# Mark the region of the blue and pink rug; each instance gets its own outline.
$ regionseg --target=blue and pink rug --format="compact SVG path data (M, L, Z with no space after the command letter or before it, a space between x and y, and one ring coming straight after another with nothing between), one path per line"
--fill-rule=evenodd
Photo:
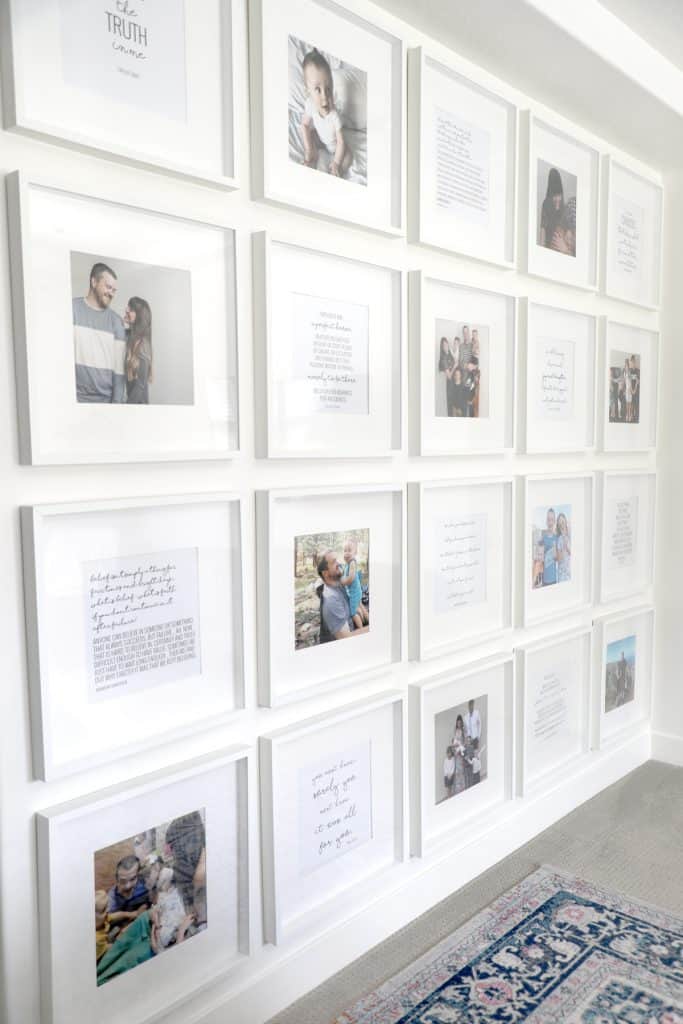
M337 1018L336 1024L502 1024L528 1021L532 1024L683 1024L683 920L659 909L598 887L552 868L544 867L533 873L412 965Z

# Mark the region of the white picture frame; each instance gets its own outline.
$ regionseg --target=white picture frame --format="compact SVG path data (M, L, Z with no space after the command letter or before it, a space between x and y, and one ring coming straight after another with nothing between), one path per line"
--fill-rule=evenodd
M451 851L466 846L499 820L502 808L514 796L514 661L511 654L506 653L479 660L409 685L410 731L411 854L420 858L447 848ZM445 787L444 771L450 731L454 731L459 717L469 713L471 701L479 715L480 780L467 777L465 764L456 765L455 780L450 790ZM440 739L444 754L437 747Z
M257 569L259 641L259 704L271 707L303 699L331 689L339 689L388 672L402 657L402 608L404 552L404 488L399 484L344 487L282 489L257 492ZM343 549L348 539L356 545L354 558L362 587L369 585L369 625L349 624L350 602L337 595L339 575L331 576L332 571L344 572ZM317 566L326 551L336 554L335 565L326 567L332 595ZM336 636L337 632L358 634ZM329 614L322 618L327 603Z
M259 299L255 304L257 371L265 397L267 416L257 416L256 436L258 455L270 458L302 457L349 458L389 457L402 449L402 394L405 323L405 289L402 271L259 233L253 238L255 287Z
M73 193L36 176L16 172L7 177L21 463L51 465L228 458L239 450L235 231L228 228L209 225L130 205L91 191ZM124 312L127 294L137 295L146 291L154 324L153 372L149 379L147 402L133 406L125 401L128 388ZM94 310L82 296L89 296L96 267L105 268L98 281L110 281L118 295L105 297L106 306ZM158 330L160 313L166 329Z
M430 49L419 47L408 51L409 81L409 225L411 241L481 260L506 268L514 268L516 240L516 193L517 107L496 91L496 86L481 71L477 80L452 54L442 58ZM463 180L463 188L460 196L446 186L448 177Z
M645 591L654 584L657 477L655 471L639 470L604 471L601 476L601 548L599 601L604 604Z
M654 310L659 309L661 283L663 190L659 181L639 173L612 156L606 156L606 192L607 198L603 271L603 285L606 296Z
M603 323L603 338L601 367L603 403L602 420L602 436L603 450L607 452L651 452L656 449L659 412L659 332L605 319ZM626 357L629 359L632 380L636 378L635 390L632 383L632 400L634 411L629 422L625 390L622 395L622 381L625 381L624 370Z
M143 1024L161 1013L183 1005L192 994L220 976L230 977L249 958L253 945L255 895L252 869L255 823L254 815L255 771L251 751L243 745L214 753L37 813L38 878L41 985L44 1024L70 1024L78 1016L113 1024L120 1012L119 999L111 1000L110 977L96 985L95 924L95 893L99 876L94 868L96 852L107 853L109 846L200 812L204 825L207 928L115 976L117 996L125 1001L127 1019L133 1024Z
M426 660L500 637L512 627L512 587L514 559L514 482L511 477L420 482L408 484L409 574L415 585L409 590L409 655L412 660Z
M529 139L528 218L526 269L528 273L594 292L598 285L598 235L600 156L598 150L578 136L529 112L527 118ZM562 198L560 208L552 210L551 183L558 179L551 178L552 170L559 174ZM543 226L543 233L553 231L550 239L543 242L541 232ZM544 202L549 204L547 221L543 214ZM573 209L569 201L576 200Z
M347 918L391 884L407 854L405 698L399 691L388 691L269 733L259 738L261 793L265 941L275 945L308 938ZM330 819L330 808L321 808L311 788L314 776L322 775L328 786L337 781L343 794L339 799L340 810L350 799L354 826L346 826ZM344 766L355 776L350 781L343 777Z
M548 789L577 773L590 749L590 727L592 660L592 628L588 627L561 634L516 648L517 728L517 795L526 797Z
M597 322L594 316L526 300L525 306L526 332L526 391L524 404L526 453L573 452L586 452L595 448L596 438Z
M117 759L160 742L175 740L233 718L245 703L242 502L233 494L78 502L27 507L21 509L34 776L50 780ZM147 610L129 611L134 602L150 604ZM174 602L175 608L170 614L163 609Z
M593 594L594 509L594 473L577 474L531 475L525 477L523 491L523 522L520 536L523 568L521 584L522 624L528 627L587 610L591 603ZM548 524L552 512L552 530ZM564 539L559 540L558 528ZM560 523L560 516L564 516L564 523Z
M653 689L655 608L645 606L600 617L594 621L593 736L594 747L601 750L613 747L645 727L650 719ZM622 653L627 664L624 680L620 681L617 676ZM607 680L608 663L612 664L610 685Z
M147 5L144 24L132 4L110 12L105 4L86 5L49 0L8 0L2 55L6 127L70 146L229 189L238 187L236 86L233 54L239 52L245 16L243 0L201 0L190 7L181 3ZM108 114L102 118L103 104Z
M513 296L432 278L419 271L409 273L410 358L411 428L411 452L416 455L439 456L462 454L503 453L513 449L515 442L514 404L516 360L517 303ZM460 364L465 329L479 334L479 356L477 384L477 407L474 415L451 415L449 411L448 387L445 374L439 369L442 338L446 338L454 363ZM494 374L493 351L503 352ZM467 383L467 371L461 371L461 387ZM467 414L467 402L463 398L458 404ZM451 349L458 345L458 360Z
M405 180L405 58L403 41L378 22L367 20L367 10L359 0L341 5L332 0L299 0L284 6L276 0L250 0L249 13L250 24L253 185L255 195L268 201L395 236L404 234ZM330 104L321 111L314 106L315 96L304 76L303 61L314 50L341 125L345 151L353 162L345 169L343 157L339 175L325 172L336 163L339 135L328 122L333 113ZM316 125L311 167L304 164L307 154L301 130L302 119Z

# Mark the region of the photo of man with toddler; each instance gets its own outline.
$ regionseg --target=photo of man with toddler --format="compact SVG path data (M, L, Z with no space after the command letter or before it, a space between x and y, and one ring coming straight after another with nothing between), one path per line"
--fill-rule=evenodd
M304 535L295 538L294 565L294 605L295 649L297 650L340 639L361 637L370 630L369 603L369 529L355 529L347 531Z
M482 695L458 706L439 713L435 717L435 803L438 804L467 790L485 780L487 775L487 695Z

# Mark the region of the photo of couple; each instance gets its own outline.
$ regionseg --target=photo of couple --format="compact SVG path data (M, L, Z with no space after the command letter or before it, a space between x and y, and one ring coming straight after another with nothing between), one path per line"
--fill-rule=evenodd
M537 198L538 220L537 241L538 245L572 257L576 257L576 227L577 179L575 175L551 165L539 159L537 175Z
M298 650L341 639L361 636L369 631L369 529L358 529L350 531L305 535L295 538L294 562L294 605L295 649Z
M482 364L488 353L489 330L487 326L470 324L437 318L435 322L435 335L437 347L435 411L436 417L454 417L477 418L487 415L481 378Z
M436 783L435 802L438 804L459 794L487 779L486 737L487 731L487 695L477 698L435 715L435 753Z
M609 423L628 423L635 424L639 423L640 383L640 356L612 350L610 354L609 379Z
M101 257L87 253L71 252L72 304L76 397L78 403L144 405L192 405L194 400L191 288L190 272Z
M635 691L636 635L631 635L607 645L605 691L605 712L609 712L634 700Z
M571 505L559 505L553 508L541 507L536 508L533 515L531 545L532 543L532 588L536 589L571 580L571 559L572 551L571 528Z
M205 810L201 809L152 828L94 853L95 894L94 899L96 974L98 986L196 935L207 927Z

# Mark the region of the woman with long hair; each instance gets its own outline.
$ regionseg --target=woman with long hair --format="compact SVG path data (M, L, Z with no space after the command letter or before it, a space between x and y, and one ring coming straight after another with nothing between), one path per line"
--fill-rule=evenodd
M437 416L449 416L454 415L453 408L452 379L456 361L451 351L449 343L446 337L441 337L440 344L437 385L438 389L436 413Z
M453 738L451 744L455 758L455 770L452 791L452 795L456 795L466 789L467 783L465 753L465 747L466 741L464 723L462 715L458 714L455 725Z
M134 296L129 299L123 318L126 329L126 351L125 362L127 393L127 404L149 404L149 385L152 381L152 317L150 307L146 300Z
M564 210L564 195L561 175L557 168L553 167L549 170L546 195L542 203L538 244L544 247L551 247L556 230L559 228Z
M556 531L557 535L556 547L557 555L557 574L558 582L565 582L571 580L571 541L568 522L566 515L561 511L557 517Z

